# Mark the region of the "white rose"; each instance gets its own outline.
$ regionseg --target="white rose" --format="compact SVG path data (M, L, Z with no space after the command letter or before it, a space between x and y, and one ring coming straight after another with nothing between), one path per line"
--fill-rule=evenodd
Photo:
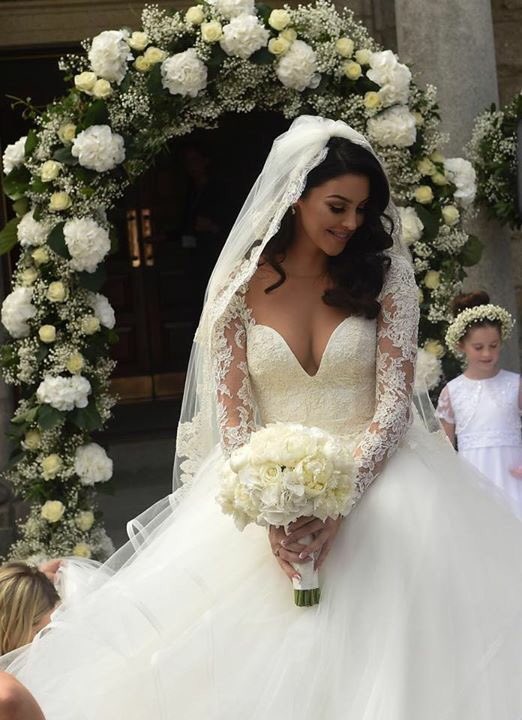
M418 348L415 376L415 391L420 392L427 390L431 390L437 387L442 377L442 367L439 359L434 355L422 348Z
M220 23L216 21L211 21L209 22L204 22L201 26L201 36L204 42L210 43L217 42L222 36L222 27Z
M409 246L418 241L421 237L424 230L423 225L414 208L410 207L398 207L402 229L402 238L405 244Z
M367 126L369 136L382 146L387 146L408 147L414 144L416 137L416 127L414 118L406 106L395 106L380 113L376 116L369 119Z
M28 336L30 331L28 321L36 315L36 308L32 303L33 292L32 288L22 287L17 287L4 299L1 312L1 320L4 326L12 337L17 339Z
M68 193L64 191L60 191L52 194L48 206L50 211L56 212L60 212L66 210L71 207L72 201Z
M40 448L41 444L41 436L39 431L35 430L29 430L25 435L24 439L22 444L27 450L34 451Z
M133 59L132 53L130 53L127 41L128 35L121 31L104 31L97 36L93 40L88 56L93 71L97 76L105 79L111 82L121 83L127 71L127 62Z
M153 65L163 61L167 56L166 52L154 46L147 48L143 56L147 62L151 65Z
M45 480L53 479L57 475L63 466L63 462L61 458L58 454L50 454L42 459L40 464L42 469L42 474Z
M411 77L411 73L407 66L400 63L394 53L390 50L371 53L369 60L370 69L366 73L368 78L380 86L379 92L384 106L389 106L397 103L404 104L408 102Z
M345 76L352 80L356 80L360 77L362 73L362 69L360 65L356 62L351 61L343 64L343 69Z
M315 51L306 43L300 40L295 40L288 51L279 61L276 68L276 74L281 83L286 87L294 89L302 92L306 87L316 88L320 81L320 76L317 70L317 61Z
M430 159L435 163L443 164L445 160L444 155L439 151L435 151L431 154Z
M100 327L100 322L98 318L90 315L86 315L81 319L80 324L81 329L84 334L89 335L94 334L99 331Z
M57 178L62 168L62 164L53 160L48 160L42 164L39 171L41 180L44 182L50 182Z
M440 272L431 270L426 273L423 280L423 284L429 289L433 290L437 288L440 284Z
M99 98L104 99L110 96L113 91L111 85L107 80L103 79L98 79L95 83L92 89L92 94L95 98Z
M75 352L70 355L67 361L66 366L67 370L72 374L77 374L81 372L85 365L84 357L79 352Z
M127 40L128 45L134 50L140 52L144 50L150 42L149 38L146 33L142 32L135 31L131 35Z
M56 337L56 329L54 325L44 325L39 328L38 334L41 341L45 343L51 343L55 341Z
M107 297L99 293L89 293L88 302L93 309L95 316L103 326L109 329L113 328L115 324L115 313Z
M63 302L67 298L68 294L68 290L66 286L63 282L59 281L54 281L49 284L47 292L47 298L52 302Z
M433 355L438 358L443 357L445 353L445 349L441 342L435 339L429 339L424 343L423 347L425 351Z
M448 180L446 176L442 173L438 172L435 172L432 176L432 181L435 185L442 186L446 185L448 184Z
M8 145L5 149L3 156L3 170L5 175L8 175L13 169L22 165L25 157L25 144L28 136L22 136L19 140L12 144Z
M221 15L227 19L231 19L243 15L253 15L255 12L254 0L216 0L212 3L216 9Z
M83 542L79 542L73 547L72 554L77 557L90 558L92 553L89 545Z
M54 523L59 521L62 517L65 511L65 507L61 501L57 501L47 500L41 508L41 516L50 523Z
M25 214L18 225L17 230L17 236L21 246L25 248L33 246L40 246L46 241L52 226L50 222L44 221L37 221L34 219L33 210Z
M372 91L367 91L364 96L364 104L366 108L370 110L374 110L378 108L382 105L381 99L378 92Z
M152 66L150 62L146 59L144 55L139 55L136 59L133 64L136 70L143 73L148 72Z
M20 275L20 280L23 286L28 287L32 285L38 276L37 270L33 268L26 268Z
M336 41L335 46L336 52L342 57L346 58L351 57L354 51L354 42L351 38L345 37L341 37Z
M355 58L357 62L361 65L369 65L372 53L369 49L363 48L355 52Z
M72 155L78 158L80 165L98 172L102 172L114 169L119 164L125 160L125 150L123 137L117 133L113 133L109 125L93 125L80 133L74 141L71 151Z
M268 22L271 27L277 31L281 31L285 29L291 22L291 17L288 11L281 9L274 9L270 14Z
M194 25L199 25L203 22L205 18L205 14L203 9L201 5L197 5L188 8L185 14L185 18L188 23Z
M460 213L456 206L452 205L442 207L442 214L445 224L452 226L458 222L460 218Z
M110 250L110 241L108 231L89 218L67 220L63 230L65 242L71 256L70 264L71 268L77 271L86 271L90 273L94 272L99 264L103 260Z
M288 42L293 43L297 38L297 33L294 28L287 28L281 32L280 36L287 40Z
M112 477L113 469L113 462L107 455L104 449L96 443L89 443L76 449L74 467L75 471L79 478L81 484L87 486L91 486L97 483L108 481Z
M39 402L48 404L60 411L70 411L76 407L83 408L87 406L88 402L88 397L91 391L91 386L89 382L86 378L76 375L69 377L45 375L37 389L37 398Z
M282 55L289 49L290 45L289 41L280 36L281 37L275 38L271 38L268 44L268 49L271 54L278 56Z
M174 95L196 97L201 90L205 89L207 82L207 67L198 57L194 47L170 57L163 62L161 68L162 86Z
M420 160L417 164L417 168L421 174L421 175L426 176L431 176L435 174L437 170L434 164L430 159L425 157Z
M65 123L59 127L57 133L60 140L65 144L72 142L76 135L76 126L72 123Z
M417 127L421 127L424 123L424 119L423 114L417 111L414 111L413 114L415 121L415 123Z
M38 266L46 264L50 258L47 249L43 247L39 247L31 253L31 257Z
M415 200L420 204L429 204L433 201L434 197L432 188L428 185L422 185L417 187L414 193Z
M87 510L89 511L79 511L75 518L75 523L79 530L86 532L92 528L95 519L93 511Z
M465 159L459 158L448 158L443 161L446 174L450 181L456 186L457 190L455 191L454 196L462 207L467 207L473 203L476 193L476 173L471 163Z
M248 15L244 14L233 18L223 29L223 36L220 41L221 48L229 55L237 56L247 60L254 52L267 45L270 33L258 20L255 15Z
M79 74L74 77L74 81L75 87L79 90L88 94L91 94L91 92L97 79L97 75L93 72L87 71Z

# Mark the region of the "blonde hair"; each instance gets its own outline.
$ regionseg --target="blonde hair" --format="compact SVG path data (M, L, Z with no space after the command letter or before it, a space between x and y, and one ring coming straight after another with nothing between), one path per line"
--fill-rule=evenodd
M52 610L59 601L59 596L52 582L41 571L22 562L8 562L0 567L0 654L4 654L19 647L31 642L34 636L34 629L45 614Z

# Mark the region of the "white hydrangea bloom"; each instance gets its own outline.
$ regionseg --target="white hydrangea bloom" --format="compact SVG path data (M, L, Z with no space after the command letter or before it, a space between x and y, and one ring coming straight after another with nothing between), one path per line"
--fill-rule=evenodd
M73 219L65 223L64 230L65 242L71 256L70 267L75 270L80 271L94 272L99 264L110 250L110 241L108 231L89 218Z
M399 207L398 209L401 222L402 232L402 238L404 243L409 246L418 241L421 237L424 229L423 225L414 208L412 207Z
M39 246L43 244L46 240L52 227L51 222L41 221L35 221L32 210L25 214L18 225L17 230L17 237L22 247Z
M320 81L320 76L317 70L317 60L315 51L306 42L299 40L295 40L292 44L290 48L279 61L276 68L276 74L278 78L285 87L291 88L302 92L305 88L309 87L313 88L317 87Z
M117 133L113 133L109 125L93 125L80 133L75 139L71 151L73 156L78 158L80 165L98 172L102 172L113 169L125 160L125 150L123 137Z
M409 68L405 65L400 63L394 53L390 50L372 53L369 60L370 68L366 73L368 78L380 86L379 96L384 107L386 107L397 103L404 104L408 103L410 82L412 77Z
M215 0L211 3L222 16L228 19L231 19L240 15L255 15L255 7L254 0Z
M196 97L200 91L206 87L207 81L207 67L198 57L194 47L168 58L161 65L162 86L172 94L185 96Z
M104 31L94 38L90 49L88 55L92 70L97 76L111 82L121 83L127 71L127 62L134 59L127 42L128 33L121 31L109 30L111 31Z
M29 335L30 329L27 321L36 315L37 309L32 303L33 290L29 287L17 287L4 299L1 312L1 321L11 336L18 339Z
M97 293L90 293L88 301L92 308L97 319L99 320L100 324L109 329L113 328L115 324L115 315L114 310L110 304L109 300L103 294Z
M220 41L221 48L229 55L237 56L247 60L254 52L267 45L270 34L263 24L259 22L255 15L247 15L243 14L233 18L228 24L223 27L223 36Z
M88 396L91 391L91 386L88 380L80 375L76 375L69 377L45 375L37 390L37 398L40 403L46 403L58 410L63 411L70 411L75 407L82 408L87 406L88 402Z
M115 551L114 544L104 528L98 527L91 532L90 538L91 546L95 549L97 554L103 558L110 557Z
M467 207L473 203L476 193L476 174L472 164L468 161L462 158L448 158L444 160L444 166L447 176L452 183L456 185L457 189L454 196L462 207Z
M399 105L390 108L369 119L367 127L370 138L382 146L410 147L416 141L416 128L415 119L406 106Z
M415 391L420 392L427 390L431 390L437 387L442 377L442 367L440 359L434 354L429 352L423 348L418 348L416 365L415 380Z
M5 175L9 174L14 168L19 166L23 163L25 155L25 143L27 139L27 136L22 136L19 140L12 144L8 145L5 149L3 156L3 170Z
M113 462L107 455L104 449L96 443L91 443L78 447L75 454L74 469L79 478L82 485L91 486L97 483L108 481L112 477L113 471Z

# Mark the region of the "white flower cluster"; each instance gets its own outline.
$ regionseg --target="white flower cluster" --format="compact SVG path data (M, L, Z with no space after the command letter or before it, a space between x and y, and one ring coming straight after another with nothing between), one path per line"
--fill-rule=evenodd
M415 392L419 392L434 390L439 384L442 377L442 367L441 362L437 355L424 348L418 348L415 375Z
M462 158L449 158L444 160L444 167L447 175L451 182L456 185L457 189L453 195L462 207L468 207L473 203L476 193L476 174L472 165L469 161Z
M7 175L15 168L20 166L24 162L25 150L25 144L28 137L24 136L19 139L19 140L12 144L8 145L5 149L3 156L3 170L5 175Z
M367 128L370 138L382 146L410 147L416 141L416 129L415 118L409 110L407 106L401 105L397 105L389 108L368 120Z
M319 429L291 423L273 423L253 433L248 443L234 452L224 466L220 491L217 499L224 513L232 515L237 527L242 530L247 524L286 526L301 516L315 516L324 520L329 517L335 518L349 513L357 495L354 461L351 452L344 442Z
M215 0L211 3L225 19L231 19L241 15L253 15L255 12L254 0Z
M470 327L473 323L492 322L500 323L502 340L509 338L513 328L514 322L513 318L509 312L500 306L489 303L462 310L450 325L446 333L445 340L450 351L457 357L461 355L459 347L460 342Z
M289 49L278 62L276 70L276 75L284 86L301 92L309 87L313 88L318 86L320 81L320 76L318 72L316 55L312 47L303 41L299 40L295 40L292 44Z
M88 302L91 306L94 312L95 317L96 317L101 325L109 329L115 328L115 315L114 310L105 296L99 293L89 293Z
M223 27L223 35L220 41L220 45L225 52L230 55L239 57L243 59L248 59L254 52L267 45L269 37L269 32L255 15L243 14L232 18L230 22Z
M71 151L72 155L78 158L79 163L84 167L99 172L104 172L113 169L125 160L125 149L123 137L117 133L113 133L109 125L93 125L77 135L73 143Z
M162 85L173 95L179 94L183 96L196 97L201 90L205 89L207 82L207 67L198 57L194 47L166 59L161 66Z
M98 443L89 443L78 448L75 455L74 465L74 469L78 476L82 485L92 486L94 484L106 482L112 477L113 471L113 462L107 455L104 449Z
M3 324L12 337L17 338L26 337L31 332L27 321L36 316L37 311L36 307L32 304L33 294L32 288L26 287L17 287L4 299L1 312L1 320Z
M23 248L42 245L46 240L52 227L52 223L48 221L35 221L33 211L31 211L25 214L18 225L17 230L17 234L18 240Z
M37 398L40 403L45 403L60 411L72 411L75 407L82 408L87 407L88 401L88 397L91 392L91 385L87 379L79 375L74 375L70 377L59 376L55 377L46 375L39 385L36 394Z
M73 270L80 271L94 272L99 264L110 250L110 241L108 232L91 218L76 218L66 222L63 229L65 242L71 256L70 266Z
M380 101L385 108L395 104L407 104L410 92L411 72L407 66L399 62L395 54L390 50L371 53L369 57L369 62L370 68L366 74L368 78L380 86L378 93Z
M402 232L402 239L405 244L409 246L417 242L421 237L425 228L413 207L399 207L398 209L400 217Z
M121 31L113 31L104 31L94 38L90 49L88 55L92 70L96 75L110 82L121 83L126 74L128 61L133 60L133 56L129 50L129 46L127 41L128 33Z

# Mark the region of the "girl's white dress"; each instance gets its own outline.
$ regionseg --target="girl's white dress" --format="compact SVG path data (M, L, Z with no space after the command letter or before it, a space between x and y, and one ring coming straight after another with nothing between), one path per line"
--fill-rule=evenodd
M521 399L521 383L519 374L501 369L494 377L482 380L471 379L462 374L448 383L441 393L437 409L437 415L447 422L455 425L459 453L477 468L504 493L513 511L522 518L522 443L520 415Z
M222 451L218 445L199 465L192 483L133 523L134 540L96 572L88 562L71 564L65 579L69 597L45 631L8 666L36 696L48 720L364 720L519 720L522 716L522 525L486 487L474 469L459 458L442 433L430 434L419 421L410 419L418 305L411 271L405 260L394 258L382 295L382 315L378 321L349 316L333 332L316 375L308 376L279 332L254 322L238 296L225 315L216 367L219 384L224 445L242 441L254 407L261 422L297 421L325 428L361 448L361 500L343 523L321 574L322 600L316 608L296 608L291 587L271 553L265 529L251 525L241 534L215 503Z

